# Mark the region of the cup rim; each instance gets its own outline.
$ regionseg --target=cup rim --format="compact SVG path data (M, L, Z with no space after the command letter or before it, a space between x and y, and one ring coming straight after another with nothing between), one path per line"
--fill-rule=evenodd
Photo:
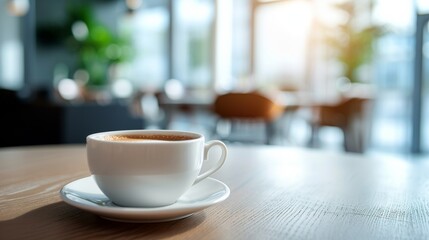
M126 130L108 131L93 133L86 137L86 141L94 141L103 143L116 144L170 144L175 143L173 144L187 143L197 141L201 141L199 140L205 137L202 134L194 132L188 131L175 130L155 129L136 129L132 130ZM183 135L192 136L196 138L186 140L176 141L164 141L166 140L158 141L115 141L106 139L101 136L112 135L131 134L129 133L136 134L156 134L179 135Z

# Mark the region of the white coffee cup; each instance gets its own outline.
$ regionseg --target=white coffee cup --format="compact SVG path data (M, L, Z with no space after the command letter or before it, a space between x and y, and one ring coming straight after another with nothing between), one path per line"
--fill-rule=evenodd
M117 205L129 207L158 207L173 204L193 185L208 177L222 166L227 156L227 148L221 141L215 140L206 143L203 135L191 132L166 130L129 130L97 133L87 136L87 157L90 170L94 177L97 184L102 192ZM207 158L209 150L216 146L220 147L222 152L220 157L213 166L204 172L200 173L203 163Z

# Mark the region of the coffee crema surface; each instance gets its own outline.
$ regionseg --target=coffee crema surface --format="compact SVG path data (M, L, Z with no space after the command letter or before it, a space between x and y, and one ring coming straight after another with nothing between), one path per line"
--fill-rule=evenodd
M124 142L129 141L142 141L149 140L168 141L182 141L195 139L196 137L189 136L185 135L163 135L159 134L151 135L133 135L129 134L131 135L109 135L104 137L105 140L112 141L120 141Z

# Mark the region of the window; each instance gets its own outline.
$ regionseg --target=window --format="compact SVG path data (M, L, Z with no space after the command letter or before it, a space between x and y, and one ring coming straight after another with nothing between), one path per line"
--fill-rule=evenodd
M160 1L152 1L152 4L144 4L141 8L130 14L125 15L120 23L120 30L131 37L132 46L134 53L133 60L129 63L123 65L121 72L122 76L132 81L137 88L142 89L160 89L169 76L168 69L168 46L169 22L170 17L167 0Z
M273 3L263 4L258 6L255 13L255 54L254 58L255 64L255 79L258 85L263 87L271 84L282 87L282 85L293 86L299 86L307 80L307 62L311 60L306 58L309 44L309 37L312 19L311 3L307 1L295 0L290 1L281 1Z
M20 89L23 85L23 45L20 38L20 17L14 16L8 13L6 7L0 7L0 32L1 30L0 39L0 87L4 88L13 89ZM2 4L6 4L4 1Z
M213 68L212 70L213 52L213 32L214 10L214 0L181 0L179 1L174 1L173 8L173 20L174 24L173 29L173 77L178 79L186 86L190 88L208 88L212 85Z
M377 56L374 60L374 83L378 86L377 97L374 107L374 113L372 128L373 129L372 140L374 147L381 149L398 151L408 151L410 146L411 126L411 110L410 106L413 84L414 38L414 7L412 2L405 0L398 1L378 0L374 7L374 20L379 23L384 25L391 30L379 40L375 47L377 52Z

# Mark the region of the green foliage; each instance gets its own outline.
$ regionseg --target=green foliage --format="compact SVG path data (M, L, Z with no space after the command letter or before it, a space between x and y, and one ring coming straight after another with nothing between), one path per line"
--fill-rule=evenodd
M356 25L356 16L357 14L353 2L346 2L341 4L335 5L336 9L346 14L349 18L345 22L337 25L333 28L326 29L325 34L325 40L328 45L333 51L338 61L343 64L343 76L348 78L352 82L359 82L357 74L358 68L372 60L373 52L373 44L376 40L379 37L384 33L384 29L381 26L371 25L361 27Z
M112 30L98 22L95 18L92 9L88 4L83 3L69 6L68 11L68 19L67 28L70 29L70 34L67 42L71 50L76 52L78 57L78 68L84 69L89 72L90 77L88 85L96 85L94 86L106 85L108 80L108 70L111 65L129 60L132 56L132 51L130 47L130 40L128 37L115 34ZM72 28L76 23L80 23L87 27L87 33L84 38L81 39L76 37L72 32Z
M206 37L199 37L193 36L195 37L191 38L189 43L190 47L190 66L193 68L198 68L198 67L206 65L209 60L209 51L208 53L210 40Z

